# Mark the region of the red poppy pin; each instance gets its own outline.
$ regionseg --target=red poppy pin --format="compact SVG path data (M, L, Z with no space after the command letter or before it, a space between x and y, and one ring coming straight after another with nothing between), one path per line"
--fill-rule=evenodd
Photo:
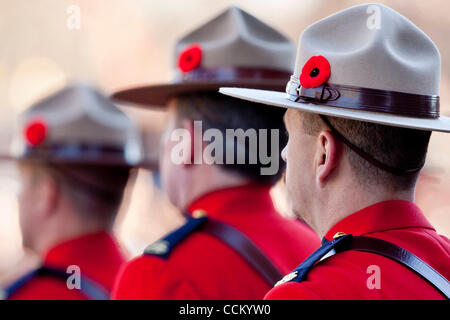
M26 125L24 133L27 143L31 145L32 146L36 146L40 144L45 140L47 133L47 126L44 120L42 119L34 119Z
M197 44L193 44L182 51L179 57L178 64L178 68L183 72L188 72L196 68L200 65L202 57L202 50L201 46Z
M300 83L303 88L313 88L317 87L321 85L327 81L330 75L331 70L330 65L327 59L322 56L313 56L306 62L302 69L300 77Z

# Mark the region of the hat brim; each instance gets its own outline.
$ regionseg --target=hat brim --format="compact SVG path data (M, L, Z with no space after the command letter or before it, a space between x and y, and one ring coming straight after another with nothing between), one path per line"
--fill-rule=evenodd
M442 116L436 119L426 118L419 118L383 113L351 109L306 103L296 102L290 100L286 98L286 93L274 91L249 89L229 87L229 88L221 87L219 92L226 95L241 99L247 100L253 102L280 107L297 109L302 111L350 119L370 122L399 127L430 131L450 132L450 117L446 117Z
M267 90L284 90L286 81L274 80L261 80L243 79L238 82L234 81L222 82L224 81L210 81L188 82L168 84L153 85L130 88L113 93L111 98L119 102L122 102L134 104L145 107L166 107L169 100L173 97L183 94L199 92L211 92L218 91L220 87L228 87L251 88Z

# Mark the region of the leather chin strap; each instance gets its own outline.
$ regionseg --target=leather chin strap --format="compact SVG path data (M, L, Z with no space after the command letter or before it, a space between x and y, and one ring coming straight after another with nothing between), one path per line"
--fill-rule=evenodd
M319 115L321 118L330 129L333 135L353 151L361 157L370 163L378 168L397 176L401 176L410 175L418 172L424 167L425 161L419 166L415 168L409 168L411 169L394 167L383 163L364 151L360 148L351 142L336 129L331 123L327 117L323 115Z

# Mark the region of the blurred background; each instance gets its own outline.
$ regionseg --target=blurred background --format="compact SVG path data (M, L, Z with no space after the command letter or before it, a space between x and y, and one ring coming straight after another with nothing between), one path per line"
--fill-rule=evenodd
M214 0L181 0L0 0L0 140L0 148L7 149L17 114L41 97L63 86L74 79L92 82L106 93L135 84L167 82L171 80L173 65L172 48L179 37L220 13L231 5L236 5L276 28L296 42L303 29L310 24L339 10L364 2L340 0L248 0L242 1ZM141 253L145 246L182 223L182 219L153 182L151 171L141 171L138 175L134 186L128 188L115 230L122 245L130 257ZM433 133L426 167L419 181L416 200L439 233L450 237L450 135ZM0 285L12 277L36 263L36 259L22 250L17 211L17 199L18 181L13 163L0 163L0 267ZM440 49L442 57L441 112L450 116L450 42L447 37L450 26L450 8L446 0L392 0L381 2L405 15L429 35ZM164 125L164 112L126 108L146 132L150 150L156 150L158 135ZM286 215L283 187L279 185L272 193L281 212Z

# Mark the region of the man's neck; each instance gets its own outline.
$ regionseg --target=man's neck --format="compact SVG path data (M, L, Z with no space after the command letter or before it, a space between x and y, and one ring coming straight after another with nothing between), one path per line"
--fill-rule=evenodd
M331 194L327 201L321 201L315 212L315 220L313 223L315 230L321 238L325 236L328 231L336 224L340 221L354 213L365 208L377 203L392 200L399 200L414 201L414 189L405 191L391 192L393 191L384 190L375 192L373 191L364 190L358 186L354 186L356 187L343 189L346 192L335 192Z
M110 231L110 226L100 222L94 221L88 222L81 219L71 219L65 214L64 219L57 221L53 221L47 225L47 231L42 232L39 240L34 249L41 257L54 247L66 241L80 237L84 235L104 231Z
M242 177L237 174L234 174L219 168L213 168L216 170L210 170L209 172L205 173L192 175L192 183L189 184L189 188L183 188L182 193L182 200L179 209L184 211L196 200L206 194L216 190L220 190L226 188L241 186L250 183L249 179Z

